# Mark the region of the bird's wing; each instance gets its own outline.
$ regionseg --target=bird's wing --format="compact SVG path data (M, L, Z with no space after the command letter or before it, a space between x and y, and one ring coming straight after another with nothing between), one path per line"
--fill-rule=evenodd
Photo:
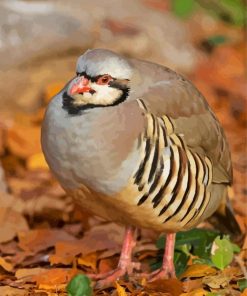
M211 159L213 166L213 183L232 183L232 170L230 153L227 141L225 137L223 129L204 98L194 86L189 81L185 80L182 76L176 75L175 78L158 82L144 92L142 99L150 112L156 116L163 116L165 115L169 117L174 127L174 132L182 137L188 148Z

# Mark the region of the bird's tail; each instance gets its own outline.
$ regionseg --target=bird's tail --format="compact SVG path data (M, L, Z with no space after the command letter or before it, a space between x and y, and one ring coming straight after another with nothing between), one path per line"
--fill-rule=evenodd
M228 233L235 237L239 237L242 233L240 226L237 220L232 206L231 201L234 195L234 193L233 188L229 186L227 192L226 196L222 201L219 207L215 213L210 220L211 223L215 225L224 233Z

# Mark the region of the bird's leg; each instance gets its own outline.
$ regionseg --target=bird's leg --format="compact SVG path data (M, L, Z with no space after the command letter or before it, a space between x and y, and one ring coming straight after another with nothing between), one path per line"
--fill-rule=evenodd
M166 235L166 243L164 252L163 261L161 269L152 273L150 277L150 281L154 281L160 279L174 278L176 277L173 259L174 259L174 254L175 240L176 234L174 233L170 233Z
M136 243L135 238L135 228L131 226L130 226L126 228L123 245L122 248L118 265L118 267L114 270L104 274L90 275L88 276L92 278L92 279L99 280L97 283L97 287L107 286L108 285L116 280L120 277L125 275L126 274L131 274L136 267L136 269L140 268L140 264L133 262L132 261L132 251Z

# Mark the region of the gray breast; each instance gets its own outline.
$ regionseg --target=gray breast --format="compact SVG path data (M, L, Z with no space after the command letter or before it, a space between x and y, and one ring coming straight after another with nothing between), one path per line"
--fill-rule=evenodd
M88 110L79 116L72 116L62 109L62 97L60 92L52 101L49 105L43 122L42 131L42 147L47 161L51 169L62 185L64 187L70 189L77 188L83 184L92 188L96 191L110 195L120 191L127 183L133 172L138 155L137 146L137 137L129 147L131 147L127 153L127 157L121 158L119 145L119 141L123 140L127 133L131 134L131 130L126 133L129 124L121 107L110 110L110 108L96 108Z

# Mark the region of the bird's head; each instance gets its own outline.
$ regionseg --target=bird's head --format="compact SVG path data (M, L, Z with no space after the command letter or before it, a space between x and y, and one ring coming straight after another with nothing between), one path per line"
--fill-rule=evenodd
M71 81L63 95L63 108L67 110L70 114L77 114L86 109L99 107L114 106L124 101L128 97L129 89L129 84L132 73L131 65L122 57L108 50L100 49L95 49L93 50L89 50L79 57L76 72L77 76Z

